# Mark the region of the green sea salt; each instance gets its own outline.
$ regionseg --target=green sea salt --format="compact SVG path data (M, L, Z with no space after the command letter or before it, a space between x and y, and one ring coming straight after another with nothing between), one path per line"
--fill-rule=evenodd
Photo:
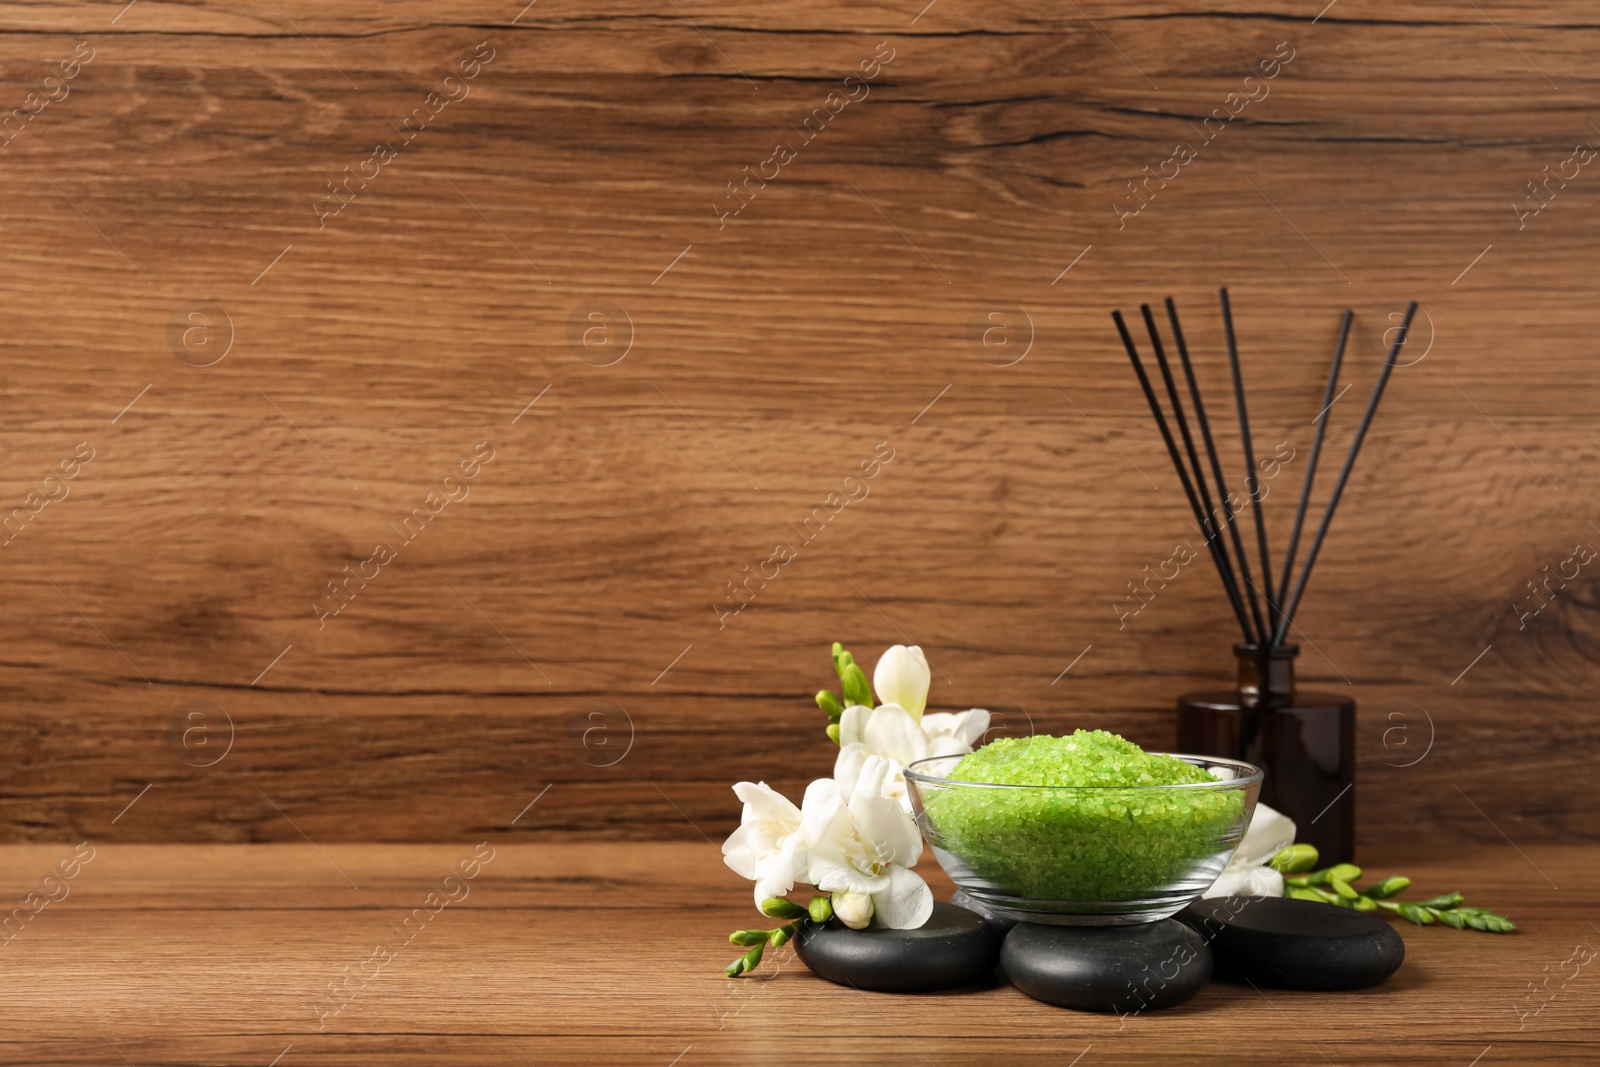
M1225 843L1241 819L1245 795L1213 779L1205 770L1167 755L1149 753L1109 731L1078 731L1067 737L1039 736L996 740L963 757L949 774L949 781L1042 787L1011 789L981 789L953 785L932 790L925 804L943 848L1009 895L1045 900L1091 902L1137 899L1192 874L1198 863L1232 846ZM1216 788L1149 789L1149 786L1210 785Z

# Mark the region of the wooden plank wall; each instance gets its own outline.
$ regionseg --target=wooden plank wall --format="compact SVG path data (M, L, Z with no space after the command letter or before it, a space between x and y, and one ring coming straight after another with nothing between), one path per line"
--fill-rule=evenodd
M3 452L0 839L70 840L113 833L128 841L453 840L485 834L717 839L738 816L728 784L747 776L797 791L832 762L810 694L831 679L826 644L839 638L869 661L890 642L920 642L936 666L935 706L994 708L1009 730L1107 726L1152 746L1170 745L1175 695L1228 677L1234 631L1214 574L1196 561L1135 616L1118 622L1128 583L1194 539L1179 490L1110 326L1108 310L1175 295L1218 404L1225 393L1214 286L1232 286L1260 443L1296 451L1266 502L1273 536L1283 539L1342 308L1359 315L1332 437L1340 457L1405 301L1423 303L1412 363L1397 371L1300 616L1303 678L1360 700L1362 841L1395 844L1420 834L1515 842L1600 837L1593 723L1600 593L1574 549L1600 543L1595 325L1599 25L1581 2L1299 2L864 5L612 0L174 3L27 4L0 15ZM729 591L786 541L797 551L735 616ZM805 544L796 530L832 492L856 494ZM1536 614L1528 583L1579 570Z

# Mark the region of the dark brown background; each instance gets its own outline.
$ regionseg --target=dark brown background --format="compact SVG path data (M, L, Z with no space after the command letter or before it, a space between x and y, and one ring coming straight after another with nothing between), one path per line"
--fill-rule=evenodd
M476 3L141 3L14 6L0 25L1 115L87 39L95 60L0 153L5 318L0 511L8 512L83 440L96 457L0 554L6 592L0 837L58 842L115 833L138 841L453 841L495 833L718 838L737 817L730 782L761 777L794 791L832 760L809 694L832 679L826 644L842 639L869 665L890 642L920 642L936 667L934 705L994 708L1011 730L1106 726L1151 746L1170 744L1176 694L1228 677L1233 626L1208 563L1198 560L1121 632L1123 584L1193 537L1179 490L1108 321L1109 308L1177 296L1218 406L1224 398L1214 286L1232 286L1260 442L1300 448L1267 504L1280 547L1341 309L1359 315L1326 473L1333 471L1372 381L1391 312L1421 300L1426 358L1396 373L1300 616L1303 676L1360 700L1362 842L1395 845L1425 833L1490 841L1530 842L1600 836L1592 734L1597 599L1587 570L1520 632L1513 602L1596 531L1595 237L1599 175L1588 167L1518 232L1526 183L1595 139L1598 26L1584 3L1338 4L1118 5L816 4ZM483 440L496 460L322 631L310 605ZM485 39L496 59L356 200L319 232L311 206ZM711 204L885 40L896 56L872 85L721 231ZM1112 204L1286 40L1296 51L1280 78L1120 232ZM882 440L896 459L723 630L712 605ZM219 304L232 326L227 358L195 368L169 348L168 321L191 300ZM620 363L592 367L569 331L595 300L625 311L634 343ZM968 322L993 308L1024 308L1034 339L1019 325L1002 351L973 346ZM232 749L219 713L185 745L174 724L198 701L232 719Z

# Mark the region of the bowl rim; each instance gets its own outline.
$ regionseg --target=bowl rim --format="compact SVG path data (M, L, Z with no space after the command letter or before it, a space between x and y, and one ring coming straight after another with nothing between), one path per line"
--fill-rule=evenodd
M1221 757L1196 754L1153 752L1149 755L1166 755L1189 762L1203 761L1210 764L1227 766L1235 770L1236 778L1204 782L1137 785L1041 785L974 782L931 775L915 770L919 765L928 764L936 760L960 759L964 753L925 757L911 762L902 770L906 780L920 784L961 786L974 788L1096 792L1101 791L1184 790L1205 790L1238 788L1262 781L1265 773L1262 768L1244 761Z

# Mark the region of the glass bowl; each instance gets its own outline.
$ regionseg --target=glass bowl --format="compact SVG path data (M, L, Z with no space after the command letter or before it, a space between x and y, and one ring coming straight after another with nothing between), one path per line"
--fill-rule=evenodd
M1192 784L1137 786L1041 786L975 783L948 779L961 756L932 757L912 762L904 774L921 832L947 875L983 908L1007 919L1067 925L1115 925L1148 922L1170 917L1198 898L1220 875L1249 827L1263 777L1262 770L1245 762L1211 757L1171 754L1210 773L1215 781Z

